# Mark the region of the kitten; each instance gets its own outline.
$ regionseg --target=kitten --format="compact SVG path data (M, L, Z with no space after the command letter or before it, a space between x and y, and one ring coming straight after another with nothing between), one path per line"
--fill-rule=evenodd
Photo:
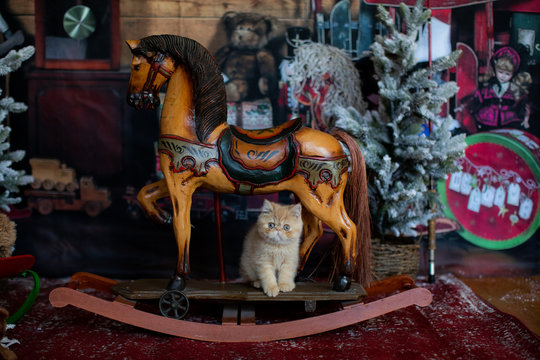
M290 205L282 205L265 200L256 224L249 231L244 241L243 251L240 260L240 272L244 281L250 282L256 288L262 287L264 293L270 297L278 296L279 291L286 292L292 291L295 287L295 280L299 259L299 251L300 239L303 227L301 215L302 204Z

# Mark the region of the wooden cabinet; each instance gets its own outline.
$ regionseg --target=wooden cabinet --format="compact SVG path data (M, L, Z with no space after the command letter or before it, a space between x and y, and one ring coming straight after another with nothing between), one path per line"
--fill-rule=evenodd
M125 101L126 91L130 73L90 71L50 71L31 71L28 76L29 96L28 157L57 158L76 170L79 176L89 175L94 176L98 182L104 185L138 185L149 179L154 168L153 143L158 138L158 124L156 111L136 111L130 108Z
M120 62L120 47L119 0L57 0L53 1L35 0L35 28L36 64L37 68L60 69L97 70L118 69Z

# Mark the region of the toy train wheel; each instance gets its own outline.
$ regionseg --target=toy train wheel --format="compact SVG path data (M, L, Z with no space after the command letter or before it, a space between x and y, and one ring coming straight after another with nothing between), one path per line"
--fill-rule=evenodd
M45 190L52 190L54 187L54 182L52 180L48 179L47 179L45 180L44 180L42 185Z
M70 192L72 192L76 190L77 188L77 184L75 183L71 182L66 185L66 190Z
M66 185L64 183L58 182L55 185L55 189L58 191L64 191L66 187Z
M43 215L47 215L51 213L53 211L54 207L52 201L49 199L38 199L37 205L37 209L39 213Z
M189 309L189 303L188 299L183 292L176 290L168 290L160 297L159 304L159 308L162 315L169 318L182 319L187 313Z
M34 180L31 185L31 186L34 190L38 190L41 186L42 185L40 180L38 179L34 179Z
M99 215L102 209L101 205L97 202L93 201L89 201L91 202L86 203L84 207L85 211L89 217L94 217L98 215Z

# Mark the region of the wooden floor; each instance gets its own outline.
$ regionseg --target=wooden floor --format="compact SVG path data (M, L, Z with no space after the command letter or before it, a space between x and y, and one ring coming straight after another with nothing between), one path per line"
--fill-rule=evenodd
M465 283L479 296L500 310L515 316L522 322L532 331L540 336L540 274L535 276L519 277L482 277L478 278L466 277L459 277Z

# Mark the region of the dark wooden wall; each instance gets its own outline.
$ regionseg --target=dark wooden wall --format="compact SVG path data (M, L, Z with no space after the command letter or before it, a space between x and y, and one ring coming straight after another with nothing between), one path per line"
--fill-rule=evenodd
M192 38L204 45L211 51L215 51L224 44L226 40L223 32L219 25L219 19L226 11L253 12L275 16L286 26L304 26L312 28L313 16L311 9L312 0L276 0L272 1L252 0L232 0L226 1L212 0L120 0L120 36L121 40L132 39L138 39L149 35L170 33ZM7 12L4 17L13 17L23 28L26 33L30 35L35 34L35 21L34 0L6 0L5 8ZM131 57L127 47L122 47L121 54L121 67L127 67ZM321 0L324 11L328 16L335 1L331 0ZM351 0L351 6L353 18L358 12L360 0Z

